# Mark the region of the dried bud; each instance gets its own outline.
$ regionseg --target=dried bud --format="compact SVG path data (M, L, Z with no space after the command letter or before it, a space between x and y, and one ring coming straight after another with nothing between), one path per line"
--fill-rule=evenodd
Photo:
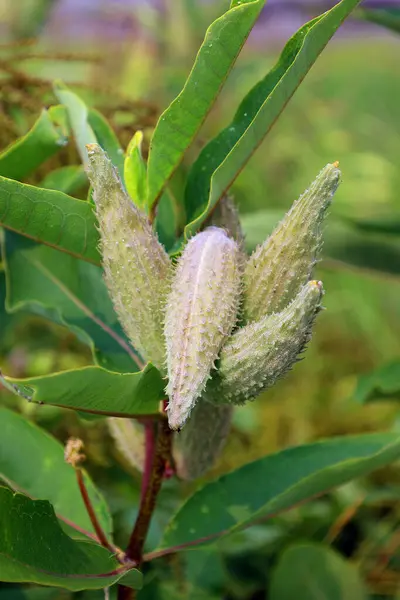
M241 224L238 211L231 197L224 195L216 206L209 219L208 220L208 224L222 228L226 230L229 236L233 238L238 244L241 249L244 248L244 235Z
M244 318L247 323L257 321L266 315L281 311L293 300L300 290L311 277L313 268L322 245L322 225L325 214L340 181L340 173L337 163L327 165L310 187L295 203L282 221L268 239L253 252L246 265L244 275Z
M108 424L109 430L116 443L116 448L129 465L142 472L144 468L145 456L145 441L144 428L142 424L135 420L119 418L108 418Z
M133 345L140 353L145 360L149 360L159 368L163 367L165 360L163 333L164 308L171 266L170 258L154 234L144 214L136 208L124 190L117 173L104 151L97 145L91 143L88 147L89 165L89 177L94 189L94 196L101 237L101 249L106 283L120 321Z
M210 377L210 372L224 342L231 332L235 324L240 296L240 252L235 241L228 237L222 229L211 227L191 238L178 263L167 306L165 333L167 349L167 362L169 381L166 391L169 397L168 415L170 427L176 429L182 427Z
M174 436L173 453L177 475L184 480L192 480L200 477L211 468L222 450L230 429L233 410L232 406L225 404L213 404L201 398L194 408L183 430Z
M316 315L319 311L323 291L321 282L311 281L304 286L292 303L279 313L265 316L259 321L245 326L232 335L221 352L220 363L217 376L210 383L205 393L206 398L217 403L226 403L241 404L258 396L262 391L271 386L291 368L311 337L312 326Z
M74 438L70 437L65 445L64 454L64 458L67 463L71 465L75 468L83 462L86 458L84 451L84 444L82 440L78 438Z

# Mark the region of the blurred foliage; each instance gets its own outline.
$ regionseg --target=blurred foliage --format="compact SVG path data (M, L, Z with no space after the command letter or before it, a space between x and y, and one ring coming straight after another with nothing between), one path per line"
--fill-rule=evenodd
M398 161L400 142L400 83L399 40L378 29L373 42L360 37L338 38L328 46L264 143L232 188L243 215L266 209L284 211L325 164L339 159L345 179L335 198L331 214L345 220L400 222L400 171ZM234 429L221 460L208 478L281 448L319 438L341 434L399 428L397 405L383 396L400 399L400 386L382 383L382 365L393 364L390 377L398 376L400 351L400 278L327 261L319 264L318 275L324 282L326 311L320 320L305 359L288 377L249 406L235 410ZM10 35L0 49L0 147L4 147L28 131L44 107L53 103L52 78L60 77L109 120L125 149L135 131L144 130L143 152L146 157L149 136L158 115L181 88L207 24L217 11L213 3L168 0L165 20L153 10L132 9L141 34L130 40L112 40L105 48L100 35L89 43L79 39L73 50L61 40L40 34L54 2L5 3ZM305 506L222 540L211 550L186 552L145 568L146 586L138 598L210 598L245 599L278 598L266 592L274 568L282 551L296 540L328 543L357 566L374 599L396 596L400 580L399 504L400 478L399 470L391 466L363 482L352 483ZM138 504L139 474L129 471L113 445L104 422L82 420L73 413L53 407L38 407L1 389L1 403L22 412L63 440L75 434L85 441L89 469L106 496L116 521L116 542L123 545ZM4 311L5 285L3 270L0 274L0 363L5 372L16 377L35 376L91 364L90 350L62 326L23 312L8 314ZM243 95L274 63L278 48L248 44L188 159L172 180L172 191L180 197L185 166L198 152L202 143L228 123ZM148 541L149 548L154 547L173 508L191 490L192 483L179 487L171 480L163 490ZM54 169L74 167L79 161L75 147L70 143L25 180L31 184L49 180ZM0 600L67 599L67 592L31 588L25 590L0 584ZM364 381L364 397L377 394L381 401L362 406L354 394L359 376L376 371ZM70 192L83 199L88 191L84 179ZM83 600L104 597L96 591L73 594ZM171 577L174 581L173 591L163 581ZM400 233L379 233L383 240Z

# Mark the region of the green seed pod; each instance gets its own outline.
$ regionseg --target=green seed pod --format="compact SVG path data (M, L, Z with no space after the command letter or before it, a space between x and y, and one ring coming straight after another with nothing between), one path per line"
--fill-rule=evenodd
M222 228L226 230L229 236L233 238L242 250L244 247L244 235L241 224L238 211L231 197L224 195L216 206L209 219L208 224Z
M216 227L211 227L191 238L178 262L167 305L165 332L169 383L166 391L169 397L168 415L170 427L174 429L181 429L210 377L210 372L224 342L230 334L236 322L238 308L240 297L240 251L235 241L228 237L225 231Z
M124 459L129 465L142 472L144 468L145 454L145 444L144 427L138 421L129 419L117 418L112 417L108 419L108 427L111 435L115 441L117 449Z
M191 480L199 478L211 468L222 450L230 429L233 410L233 406L212 404L201 398L195 406L185 426L182 431L174 435L173 448L173 456L177 475L183 480Z
M149 360L158 368L163 368L165 361L165 354L163 332L164 309L171 269L171 262L166 252L154 234L146 217L132 202L124 190L117 173L104 151L97 145L91 143L88 147L89 165L89 177L94 189L94 196L101 239L101 249L105 280L117 314L132 344L140 353L145 360Z
M292 367L310 339L314 318L319 311L323 291L321 282L311 281L304 286L292 303L287 306L282 312L265 316L259 321L245 326L233 334L222 349L218 373L206 389L205 398L216 403L226 403L241 404L258 396L261 392L270 387Z
M266 315L281 311L293 300L300 290L311 277L313 269L322 246L322 225L327 209L340 182L340 173L337 163L326 165L307 191L295 202L288 213L268 239L256 249L247 262L244 273L244 302L243 311L245 323L257 321Z

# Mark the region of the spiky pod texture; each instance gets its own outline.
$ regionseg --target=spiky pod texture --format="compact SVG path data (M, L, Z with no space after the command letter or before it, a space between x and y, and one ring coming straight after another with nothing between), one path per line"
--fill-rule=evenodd
M315 315L319 312L323 290L321 282L311 281L306 284L293 301L282 312L265 316L259 321L245 326L233 334L222 349L218 372L207 388L204 396L207 400L222 403L242 404L247 401L256 398L261 392L270 387L294 365L310 338Z
M169 397L168 414L169 424L172 429L178 429L182 427L204 389L212 368L223 344L231 332L236 322L241 289L240 252L237 243L226 235L225 231L216 227L211 227L193 237L186 246L178 262L167 304L165 331L168 375L169 380L166 392Z
M94 190L94 197L101 240L101 251L105 280L120 321L134 347L144 359L150 361L159 369L163 369L165 362L165 353L163 333L164 309L172 265L167 253L154 234L145 214L138 210L124 190L117 173L104 151L97 144L92 144L88 146L89 165L88 174Z
M230 237L232 237L238 244L241 249L244 249L244 234L242 228L238 211L232 198L226 195L221 198L221 199L216 206L209 219L207 222L208 225L215 226L225 229Z
M222 450L230 430L233 407L226 404L212 404L201 398L195 406L184 428L174 435L173 448L173 456L177 475L183 480L192 480L200 477L212 467Z
M138 422L134 420L118 418L108 418L108 427L111 435L115 441L117 449L128 465L142 472L144 468L145 456L145 440L144 427Z
M336 163L327 165L320 173L310 187L295 203L268 239L256 249L247 262L244 273L244 293L243 308L244 322L249 323L257 321L266 315L281 311L292 301L306 282L310 280L315 263L322 246L322 225L327 209L340 182L340 172Z

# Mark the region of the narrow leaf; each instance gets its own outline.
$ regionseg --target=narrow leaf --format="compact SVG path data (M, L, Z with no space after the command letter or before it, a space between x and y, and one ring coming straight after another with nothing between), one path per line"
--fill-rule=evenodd
M54 586L76 591L87 589L101 589L115 583L129 571L129 584L136 589L141 588L142 578L140 572L128 567L123 568L113 555L100 546L91 542L73 540L61 529L51 504L42 500L33 500L21 494L15 494L4 486L0 491L0 529L2 533L0 537L0 568L2 582L23 582Z
M400 441L396 433L380 433L331 439L311 444L288 449L252 462L206 485L189 498L172 518L167 526L160 547L160 554L165 549L178 546L178 550L195 543L209 543L218 537L240 528L260 518L265 519L273 516L313 497L386 465L400 457Z
M146 165L143 159L141 150L143 138L143 131L137 131L130 142L127 149L127 153L124 164L124 178L127 191L133 201L139 208L144 209L146 208Z
M329 11L303 26L287 43L276 65L248 94L242 102L231 124L204 148L192 168L188 181L185 199L189 222L185 230L186 237L189 237L198 230L215 205L231 185L266 135L334 33L360 0L343 0Z
M112 163L117 169L122 181L124 181L124 152L115 133L106 119L97 109L90 108L88 112L88 122L94 133L98 143L107 153Z
M400 401L400 361L395 361L359 377L356 389L354 395L355 400L362 403L366 403L376 399L387 400L394 399Z
M19 379L3 376L3 383L12 391L34 402L56 406L102 416L112 416L131 417L143 415L155 414L159 412L159 403L165 396L164 390L165 384L158 371L153 365L149 364L143 370L137 373L126 373L122 374L108 371L99 367L86 367L52 374L47 376Z
M96 534L89 518L78 487L73 467L64 461L64 448L57 440L22 416L4 408L0 408L1 429L2 433L0 437L0 479L4 479L13 490L22 492L34 499L40 498L49 500L53 504L56 514L61 520L86 532ZM112 521L106 502L94 485L89 476L85 473L85 483L93 506L100 524L109 537L112 533Z
M385 27L397 33L400 33L400 8L393 6L394 7L387 6L389 7L385 7L373 9L364 9L360 10L357 14L366 20Z
M185 152L190 145L216 99L266 0L232 0L230 9L210 26L206 33L204 41L199 51L192 69L182 91L161 116L158 122L151 142L148 165L148 204L150 209L158 198L175 170L182 160Z
M13 143L7 148L0 153L0 175L18 180L22 180L36 169L37 167L59 151L61 147L65 146L68 140L64 133L60 128L56 126L48 111L43 110L40 116L31 129L27 134Z

